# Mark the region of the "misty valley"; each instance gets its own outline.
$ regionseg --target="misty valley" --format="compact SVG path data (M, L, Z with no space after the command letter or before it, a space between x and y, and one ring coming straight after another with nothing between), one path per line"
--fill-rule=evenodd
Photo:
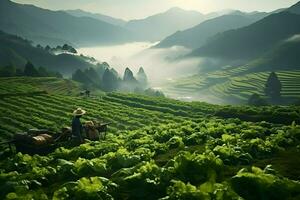
M124 1L80 0L65 1L55 0L0 0L0 199L41 200L80 200L84 199L123 200L294 200L300 199L300 19L300 3L295 0L265 2L254 0L250 2L226 0L222 3L208 0L201 1L133 0Z

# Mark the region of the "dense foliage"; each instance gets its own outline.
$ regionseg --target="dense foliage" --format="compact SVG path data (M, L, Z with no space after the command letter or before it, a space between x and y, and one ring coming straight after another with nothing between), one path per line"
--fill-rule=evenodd
M43 67L36 68L31 62L27 62L23 69L21 68L17 68L13 66L10 65L3 67L0 68L0 77L14 77L18 76L37 77L53 77L62 78L63 76L58 72L52 72Z
M128 92L133 92L146 94L154 96L158 96L160 93L156 93L156 91L150 92L154 90L145 90L148 86L148 79L142 67L139 71L135 77L132 71L127 67L124 72L123 78L120 77L118 73L115 69L111 67L106 63L99 64L95 67L82 70L79 69L74 72L72 76L72 80L79 82L83 84L87 87L95 87L107 92L119 91Z
M92 142L87 140L84 144L75 147L61 146L46 156L17 153L8 156L0 161L0 199L6 199L162 199L251 199L300 199L300 172L296 166L288 163L299 161L300 127L295 122L284 125L280 122L258 119L267 116L272 110L274 117L283 118L294 110L296 119L299 115L299 107L230 107L216 106L197 102L187 103L169 99L124 94L112 93L102 97L90 99L56 94L25 96L14 96L11 88L9 95L0 99L0 129L3 130L2 138L9 137L12 133L32 128L46 128L57 131L64 125L69 125L71 117L71 111L79 106L87 110L86 120L100 118L104 121L113 122L109 130L106 140ZM256 116L256 120L246 120L234 113L243 112L247 117ZM220 113L225 111L228 116L221 117ZM230 112L234 118L230 117Z

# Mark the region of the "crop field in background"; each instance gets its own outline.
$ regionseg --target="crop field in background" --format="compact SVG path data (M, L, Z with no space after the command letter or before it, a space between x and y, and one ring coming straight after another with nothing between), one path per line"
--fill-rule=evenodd
M237 103L246 103L249 98L253 93L257 93L264 96L264 87L270 72L264 72L243 74L243 69L237 68L238 69L223 71L219 71L212 73L205 74L205 79L203 75L195 75L188 78L181 79L175 80L162 89L166 94L172 97L181 96L195 96L195 99L200 98L201 100L201 96L210 96L225 102L222 103L228 103L232 102ZM283 98L291 98L295 99L300 98L300 71L278 71L276 73L283 86L281 94Z

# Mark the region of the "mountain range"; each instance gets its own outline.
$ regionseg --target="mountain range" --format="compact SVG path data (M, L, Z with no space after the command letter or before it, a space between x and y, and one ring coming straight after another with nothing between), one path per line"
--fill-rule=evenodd
M127 22L127 21L109 16L98 13L93 13L85 11L80 9L75 9L77 10L65 10L65 12L71 15L78 17L88 17L98 19L98 20L106 22L113 25L120 26L124 26Z
M184 30L192 27L208 19L213 18L229 11L219 12L210 13L206 15L200 13L196 11L190 11L175 7L174 7L164 12L160 13L141 19L137 19L126 21L104 15L100 14L96 14L80 10L67 10L66 12L74 16L81 17L89 17L107 22L116 25L121 26L126 29L131 31L135 35L135 40L142 41L159 41L172 34L179 30Z
M15 3L9 0L0 0L0 30L11 34L18 35L42 45L59 45L63 43L79 46L94 46L116 44L137 41L159 41L179 30L184 30L192 27L206 20L224 14L220 12L211 13L204 15L196 11L189 11L178 8L171 8L165 12L153 15L146 18L127 21L101 14L97 14L79 10L54 11L40 8L32 5L22 4Z
M110 24L109 23L88 17L76 17L61 11L53 11L36 7L32 5L24 5L15 3L8 0L0 0L0 30L4 31L8 33L18 35L43 45L55 45L65 43L88 46L90 45L113 44L132 40L132 34L124 28Z
M268 51L274 47L280 42L296 34L300 33L300 15L291 13L287 11L273 14L264 18L263 19L248 26L240 28L235 30L231 30L218 34L210 39L205 45L200 48L193 51L189 56L197 56L206 57L219 58L230 61L236 61L238 60L244 63L253 59L254 59Z
M13 60L17 64L24 63L27 59L42 65L47 65L46 61L24 53L22 46L40 56L44 54L47 59L55 55L47 55L27 42L11 39L8 34L16 35L43 45L53 45L65 43L74 44L80 46L113 44L136 41L155 41L167 37L159 43L156 47L162 48L180 45L193 49L192 53L187 56L208 57L224 60L226 64L244 65L248 63L252 67L275 63L272 59L288 66L287 56L283 57L281 55L291 54L292 50L297 50L297 43L289 43L285 42L288 38L295 37L300 33L300 2L286 9L280 9L270 13L260 12L245 13L240 11L232 10L214 13L210 13L205 15L195 11L189 11L178 8L172 8L165 12L142 19L127 21L100 14L95 14L80 10L53 11L32 6L14 3L8 0L0 0L0 29L9 34L2 33L2 39L1 56L6 55L9 59L4 59L3 63L7 60ZM83 67L89 65L84 62ZM65 57L71 55L60 55Z
M183 46L194 49L199 48L211 37L217 34L228 30L235 29L249 25L259 20L268 15L267 13L258 12L252 13L245 13L238 11L233 11L229 14L225 15L208 20L203 22L196 26L189 29L183 31L179 31L166 38L159 43L156 47L161 48L176 46Z
M173 8L165 12L151 16L144 19L134 20L129 21L125 26L128 29L138 34L141 40L158 41L179 30L183 30L194 26L200 23L205 20L205 16L199 12L193 11L188 11L178 8Z

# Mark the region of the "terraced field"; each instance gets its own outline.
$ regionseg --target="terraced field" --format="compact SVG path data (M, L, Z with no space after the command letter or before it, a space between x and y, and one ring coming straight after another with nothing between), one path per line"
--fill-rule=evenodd
M247 69L242 67L237 69L224 70L197 76L194 76L183 79L176 80L172 85L172 83L164 88L163 89L167 96L175 97L182 96L193 96L195 100L201 99L201 96L210 96L211 98L215 98L217 102L228 103L246 103L248 99L253 93L257 93L264 96L264 88L265 84L270 72L260 72L256 73L244 74L242 73ZM292 99L296 99L300 98L300 71L278 71L276 72L283 86L282 91L282 97Z
M209 91L216 96L223 98L232 98L238 99L242 101L247 101L247 100L251 94L256 93L260 94L260 95L264 96L264 89L265 83L269 75L269 72L261 72L259 73L254 73L241 76L231 77L226 82L221 84L217 84L209 88ZM275 73L277 73L278 77L282 84L282 96L288 98L300 98L300 71L279 71Z
M23 93L25 94L39 92L43 92L59 94L66 94L71 95L78 94L81 89L81 88L80 84L66 79L50 78L36 78L20 77L16 77L14 78L0 78L0 95L18 94Z
M45 79L14 78L10 79L1 79L1 83L2 89L0 95L0 128L1 132L0 139L7 139L14 133L34 128L43 129L43 128L58 132L63 126L70 126L72 115L72 111L78 107L85 109L89 114L85 116L85 120L99 119L105 122L112 122L109 132L114 134L119 131L128 130L135 130L146 126L150 124L155 126L161 124L182 122L188 120L193 121L197 121L203 117L210 116L218 116L241 117L233 113L242 113L242 111L237 112L236 108L232 107L233 109L226 107L197 102L193 102L189 103L171 99L163 98L149 97L131 94L110 93L105 95L89 98L81 97L77 95L65 95L62 93L68 93L67 80L43 78ZM274 107L268 112L264 109L256 108L256 118L260 120L258 116L260 112L264 112L267 116L278 109L282 112L280 107ZM72 89L73 93L81 89L76 83L70 82L73 87ZM289 117L291 120L296 119L299 113L296 113L293 117ZM268 117L262 115L262 120L268 120ZM47 93L41 92L43 88L47 89ZM245 114L251 112L244 108ZM37 91L37 93L32 93L32 91Z
M2 131L2 137L11 135L16 132L34 128L48 128L54 131L57 131L64 126L69 126L72 118L71 114L74 109L81 107L87 110L88 114L85 120L99 118L106 122L113 122L110 132L116 132L116 130L123 130L127 129L130 130L140 128L146 125L150 121L154 124L158 124L164 122L174 122L172 114L165 114L155 111L149 111L145 109L129 107L121 103L113 103L114 99L110 97L103 99L91 99L89 100L78 97L70 97L55 95L56 96L42 95L37 96L20 98L18 96L6 98L0 100L0 110L1 114L0 121L0 128ZM178 121L183 121L180 117L175 120Z
M146 98L122 94L109 94L105 96L96 96L92 98L85 98L72 95L62 95L62 93L68 93L68 88L65 80L39 79L16 79L1 79L2 89L0 95L0 126L1 134L0 138L4 139L9 137L14 133L34 128L45 128L54 131L58 131L65 126L70 126L72 111L78 107L84 108L88 113L86 120L95 119L99 119L106 122L111 122L110 132L115 133L121 130L134 130L145 126L149 124L157 125L161 123L177 122L181 122L187 119L197 119L205 113L212 113L214 109L207 108L205 104L197 106L190 104L185 104L171 99L162 101L160 98ZM72 89L73 93L81 89L75 84ZM51 93L40 93L44 88Z

